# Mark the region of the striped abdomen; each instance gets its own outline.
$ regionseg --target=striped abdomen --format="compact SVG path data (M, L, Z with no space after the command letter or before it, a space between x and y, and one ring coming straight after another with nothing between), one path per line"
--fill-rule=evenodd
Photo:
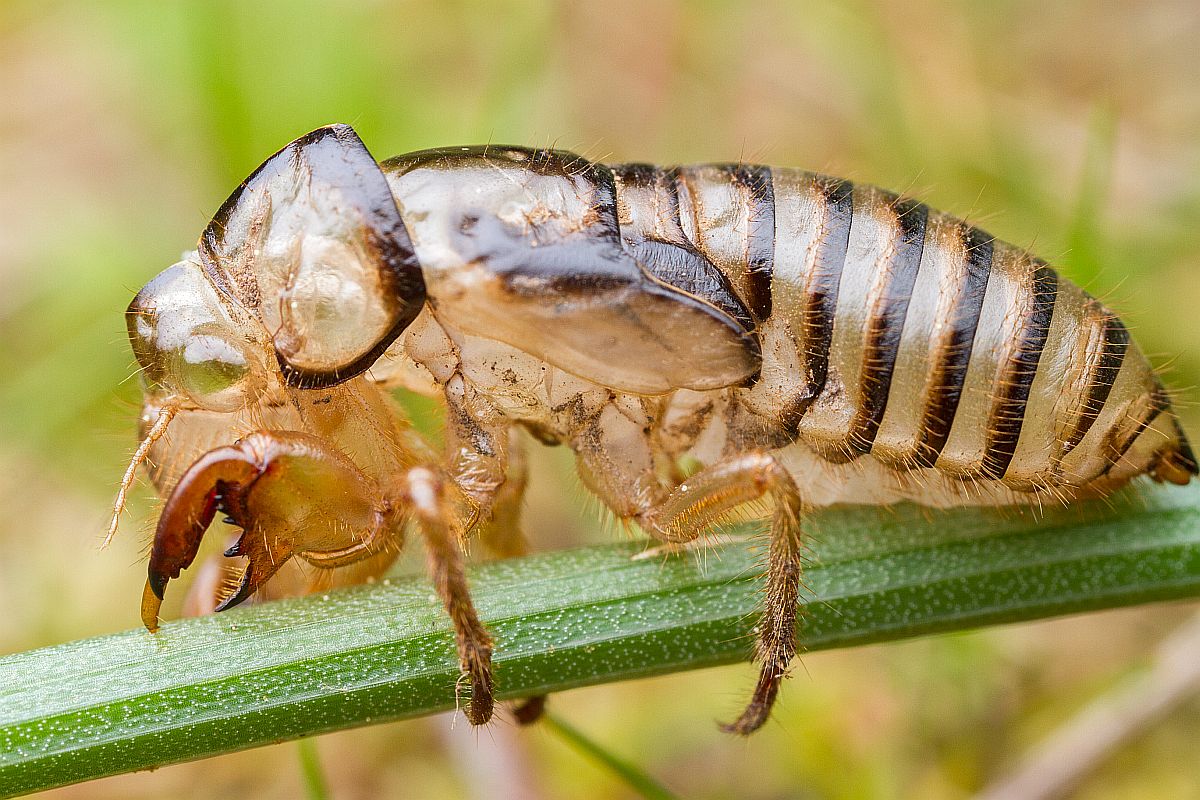
M658 277L727 308L731 292L757 327L763 352L762 370L751 386L735 390L735 401L785 440L798 441L838 464L865 455L896 469L928 467L965 480L993 480L1018 490L1114 485L1146 471L1162 481L1186 482L1197 466L1159 381L1119 320L1103 305L1036 258L960 220L878 189L801 171L745 165L707 165L668 169L637 165L614 166L621 229L630 246L651 255L655 242L670 242L703 257L650 266Z

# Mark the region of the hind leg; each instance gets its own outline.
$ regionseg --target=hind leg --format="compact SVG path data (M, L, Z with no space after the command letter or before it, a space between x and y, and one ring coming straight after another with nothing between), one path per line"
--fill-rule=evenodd
M738 719L722 729L745 736L761 727L768 717L789 664L797 652L796 627L803 537L800 524L806 507L792 477L770 452L754 451L729 457L700 471L671 488L658 477L661 473L642 425L609 407L601 412L575 443L582 478L618 516L635 521L653 537L668 543L693 542L739 505L768 497L773 506L764 612L757 629L756 661L760 664L760 675L751 699Z
M727 732L746 735L760 728L768 718L789 665L797 651L797 614L801 573L802 536L801 523L804 506L793 480L774 457L767 453L753 452L730 459L703 470L677 486L662 502L639 513L635 518L651 535L668 542L683 542L693 539L709 528L727 513L743 503L769 496L774 506L771 528L764 612L757 629L756 661L760 664L760 675L751 700L737 720L721 727Z

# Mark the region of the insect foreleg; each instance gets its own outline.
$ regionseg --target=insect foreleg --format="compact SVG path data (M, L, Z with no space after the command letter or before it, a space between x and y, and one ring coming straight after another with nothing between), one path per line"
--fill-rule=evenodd
M159 606L168 582L190 565L217 510L244 531L225 556L246 559L235 590L217 605L216 610L226 609L250 597L294 555L310 556L355 554L358 561L386 551L402 531L403 517L384 501L377 486L352 461L317 437L294 432L260 431L246 436L233 445L214 449L201 456L183 475L169 497L158 524L148 566L148 581L142 605L143 621L150 630L156 630Z
M388 517L392 515L377 514L372 521L371 527L365 532L360 539L343 548L331 551L300 553L301 557L313 566L323 569L335 569L357 563L388 548L398 549L403 544L403 527Z
M193 562L206 530L219 510L244 531L225 556L245 558L245 566L234 590L215 607L218 612L248 599L294 555L324 569L361 564L385 567L402 540L405 522L414 521L424 535L432 579L453 623L462 670L469 676L473 690L466 717L476 725L487 721L492 713L491 639L473 607L464 574L461 542L466 501L453 483L432 468L416 465L381 486L362 472L349 458L321 438L294 432L259 431L232 445L207 452L184 474L168 500L156 532L142 608L143 621L152 632L157 629L158 613L166 585Z

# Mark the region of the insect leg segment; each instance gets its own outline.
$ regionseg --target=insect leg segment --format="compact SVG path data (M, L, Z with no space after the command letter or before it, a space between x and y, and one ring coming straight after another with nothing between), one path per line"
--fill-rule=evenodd
M198 552L201 540L223 499L222 495L232 487L250 483L261 474L260 466L237 446L212 450L192 465L171 494L159 519L149 560L147 582L143 592L141 615L145 628L154 633L158 628L158 616L167 583L192 564Z
M466 585L461 548L463 500L454 485L431 467L417 466L404 471L394 482L380 488L344 455L315 436L292 432L255 432L231 446L208 451L186 472L168 500L155 534L142 606L143 621L150 631L157 630L159 610L167 583L193 562L206 530L219 509L244 531L225 555L248 560L235 590L217 605L218 612L248 599L295 554L318 567L332 568L363 561L400 544L406 520L414 519L425 538L432 579L453 623L462 667L473 685L467 716L475 725L488 721L492 709L491 639L475 611Z
M497 558L511 558L526 555L530 552L529 542L522 529L520 516L528 479L528 465L524 444L516 428L507 431L507 462L506 479L495 493L491 508L490 520L480 520L475 534L490 554Z
M456 373L446 383L444 394L447 406L445 437L447 472L474 507L466 536L479 538L490 553L496 557L507 558L527 554L529 549L520 524L520 512L528 476L528 468L522 440L512 421L501 412L460 373Z
M789 665L797 651L797 609L801 571L802 536L801 521L805 507L799 491L790 475L772 455L764 452L749 452L702 470L674 488L663 501L639 513L635 519L652 535L669 542L684 542L697 537L738 506L767 497L773 501L774 508L771 528L764 612L758 627L756 660L760 665L760 676L751 700L738 719L721 727L727 732L746 736L761 727L768 718Z
M475 725L485 724L491 717L494 706L492 668L493 640L480 619L471 599L465 575L461 546L462 534L455 522L456 514L448 494L447 481L432 469L418 466L408 471L399 484L400 499L410 508L424 536L429 569L436 590L452 620L461 669L470 680L471 696L465 711L468 720Z
M143 622L150 631L156 630L158 613L167 583L194 561L207 528L219 510L244 531L241 536L225 555L247 559L236 589L216 606L220 611L244 601L294 555L324 554L331 557L366 557L388 546L392 538L401 536L403 518L380 500L376 486L348 458L312 435L290 432L257 432L232 445L206 452L186 471L168 499L158 523L148 565L148 579L142 605Z
M362 535L361 539L337 550L299 553L301 557L311 565L323 569L336 569L357 563L376 554L389 547L398 548L403 540L402 527L398 525L388 525L390 515L380 512L373 515L371 527ZM385 539L390 533L397 540L389 542ZM393 526L395 531L390 531Z
M530 548L520 524L520 515L528 474L528 468L522 440L517 429L490 404L483 400L460 374L456 374L446 384L445 394L447 401L446 444L450 476L475 507L465 537L477 537L489 552L500 559L526 555ZM547 699L543 694L527 698L513 707L512 714L519 724L531 724L541 717ZM473 675L473 697L482 695ZM464 634L469 637L474 629L467 627ZM464 671L469 666L464 655ZM448 609L452 601L446 600Z
M530 544L522 529L520 517L528 478L528 464L524 443L517 429L513 428L508 433L508 467L506 480L496 493L491 512L491 519L481 524L476 534L488 552L497 558L513 558L527 555L530 551ZM547 695L533 695L511 705L511 713L519 725L527 725L538 721L544 712L547 699Z
M462 491L475 507L475 523L486 526L492 521L502 496L506 505L504 515L513 516L512 504L519 507L524 483L523 475L510 476L510 449L513 443L512 423L457 372L447 381L444 392L447 405L446 431L447 470ZM524 461L518 457L518 467L523 468Z
M734 455L703 469L672 488L658 480L649 435L635 417L609 403L575 444L580 460L580 472L586 483L620 516L637 522L650 535L665 542L680 543L696 539L738 506L766 498L774 502L764 614L758 629L756 659L760 665L760 676L750 702L737 720L722 729L744 736L758 729L768 718L787 668L797 651L796 629L802 546L801 521L806 508L800 492L790 474L771 453L759 450Z
M498 558L512 558L529 554L530 548L521 526L520 514L528 477L528 466L522 440L517 429L495 417L485 425L470 415L462 401L470 390L459 374L447 384L448 409L446 434L451 476L475 506L466 537L477 537L490 554ZM531 724L541 717L546 701L546 695L535 695L516 704L511 710L518 724ZM473 700L482 694L473 677ZM453 603L457 605L465 594L455 596ZM468 627L463 635L471 635L476 629ZM469 668L464 656L464 671Z

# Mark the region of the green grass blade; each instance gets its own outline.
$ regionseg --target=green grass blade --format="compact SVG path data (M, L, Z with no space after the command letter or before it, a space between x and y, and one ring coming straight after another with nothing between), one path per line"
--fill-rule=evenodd
M307 800L330 800L328 785L320 760L315 738L307 737L297 741L297 752L302 774Z
M261 605L216 616L166 623L157 637L137 630L0 658L0 795L7 796L322 732L432 713L453 707L458 672L448 623L425 578L406 578L319 596ZM1050 514L1040 520L1011 511L958 510L941 514L914 508L833 510L813 519L813 562L806 574L809 598L801 639L811 651L1151 601L1200 596L1200 489L1148 489L1138 498ZM509 698L740 661L750 656L761 549L739 542L711 550L703 557L632 560L640 545L632 543L565 551L482 565L471 573L476 602L497 638L496 673L499 697Z
M645 800L676 800L676 796L640 769L614 754L569 723L555 715L546 713L541 722L566 743L580 754L600 765L617 776Z

